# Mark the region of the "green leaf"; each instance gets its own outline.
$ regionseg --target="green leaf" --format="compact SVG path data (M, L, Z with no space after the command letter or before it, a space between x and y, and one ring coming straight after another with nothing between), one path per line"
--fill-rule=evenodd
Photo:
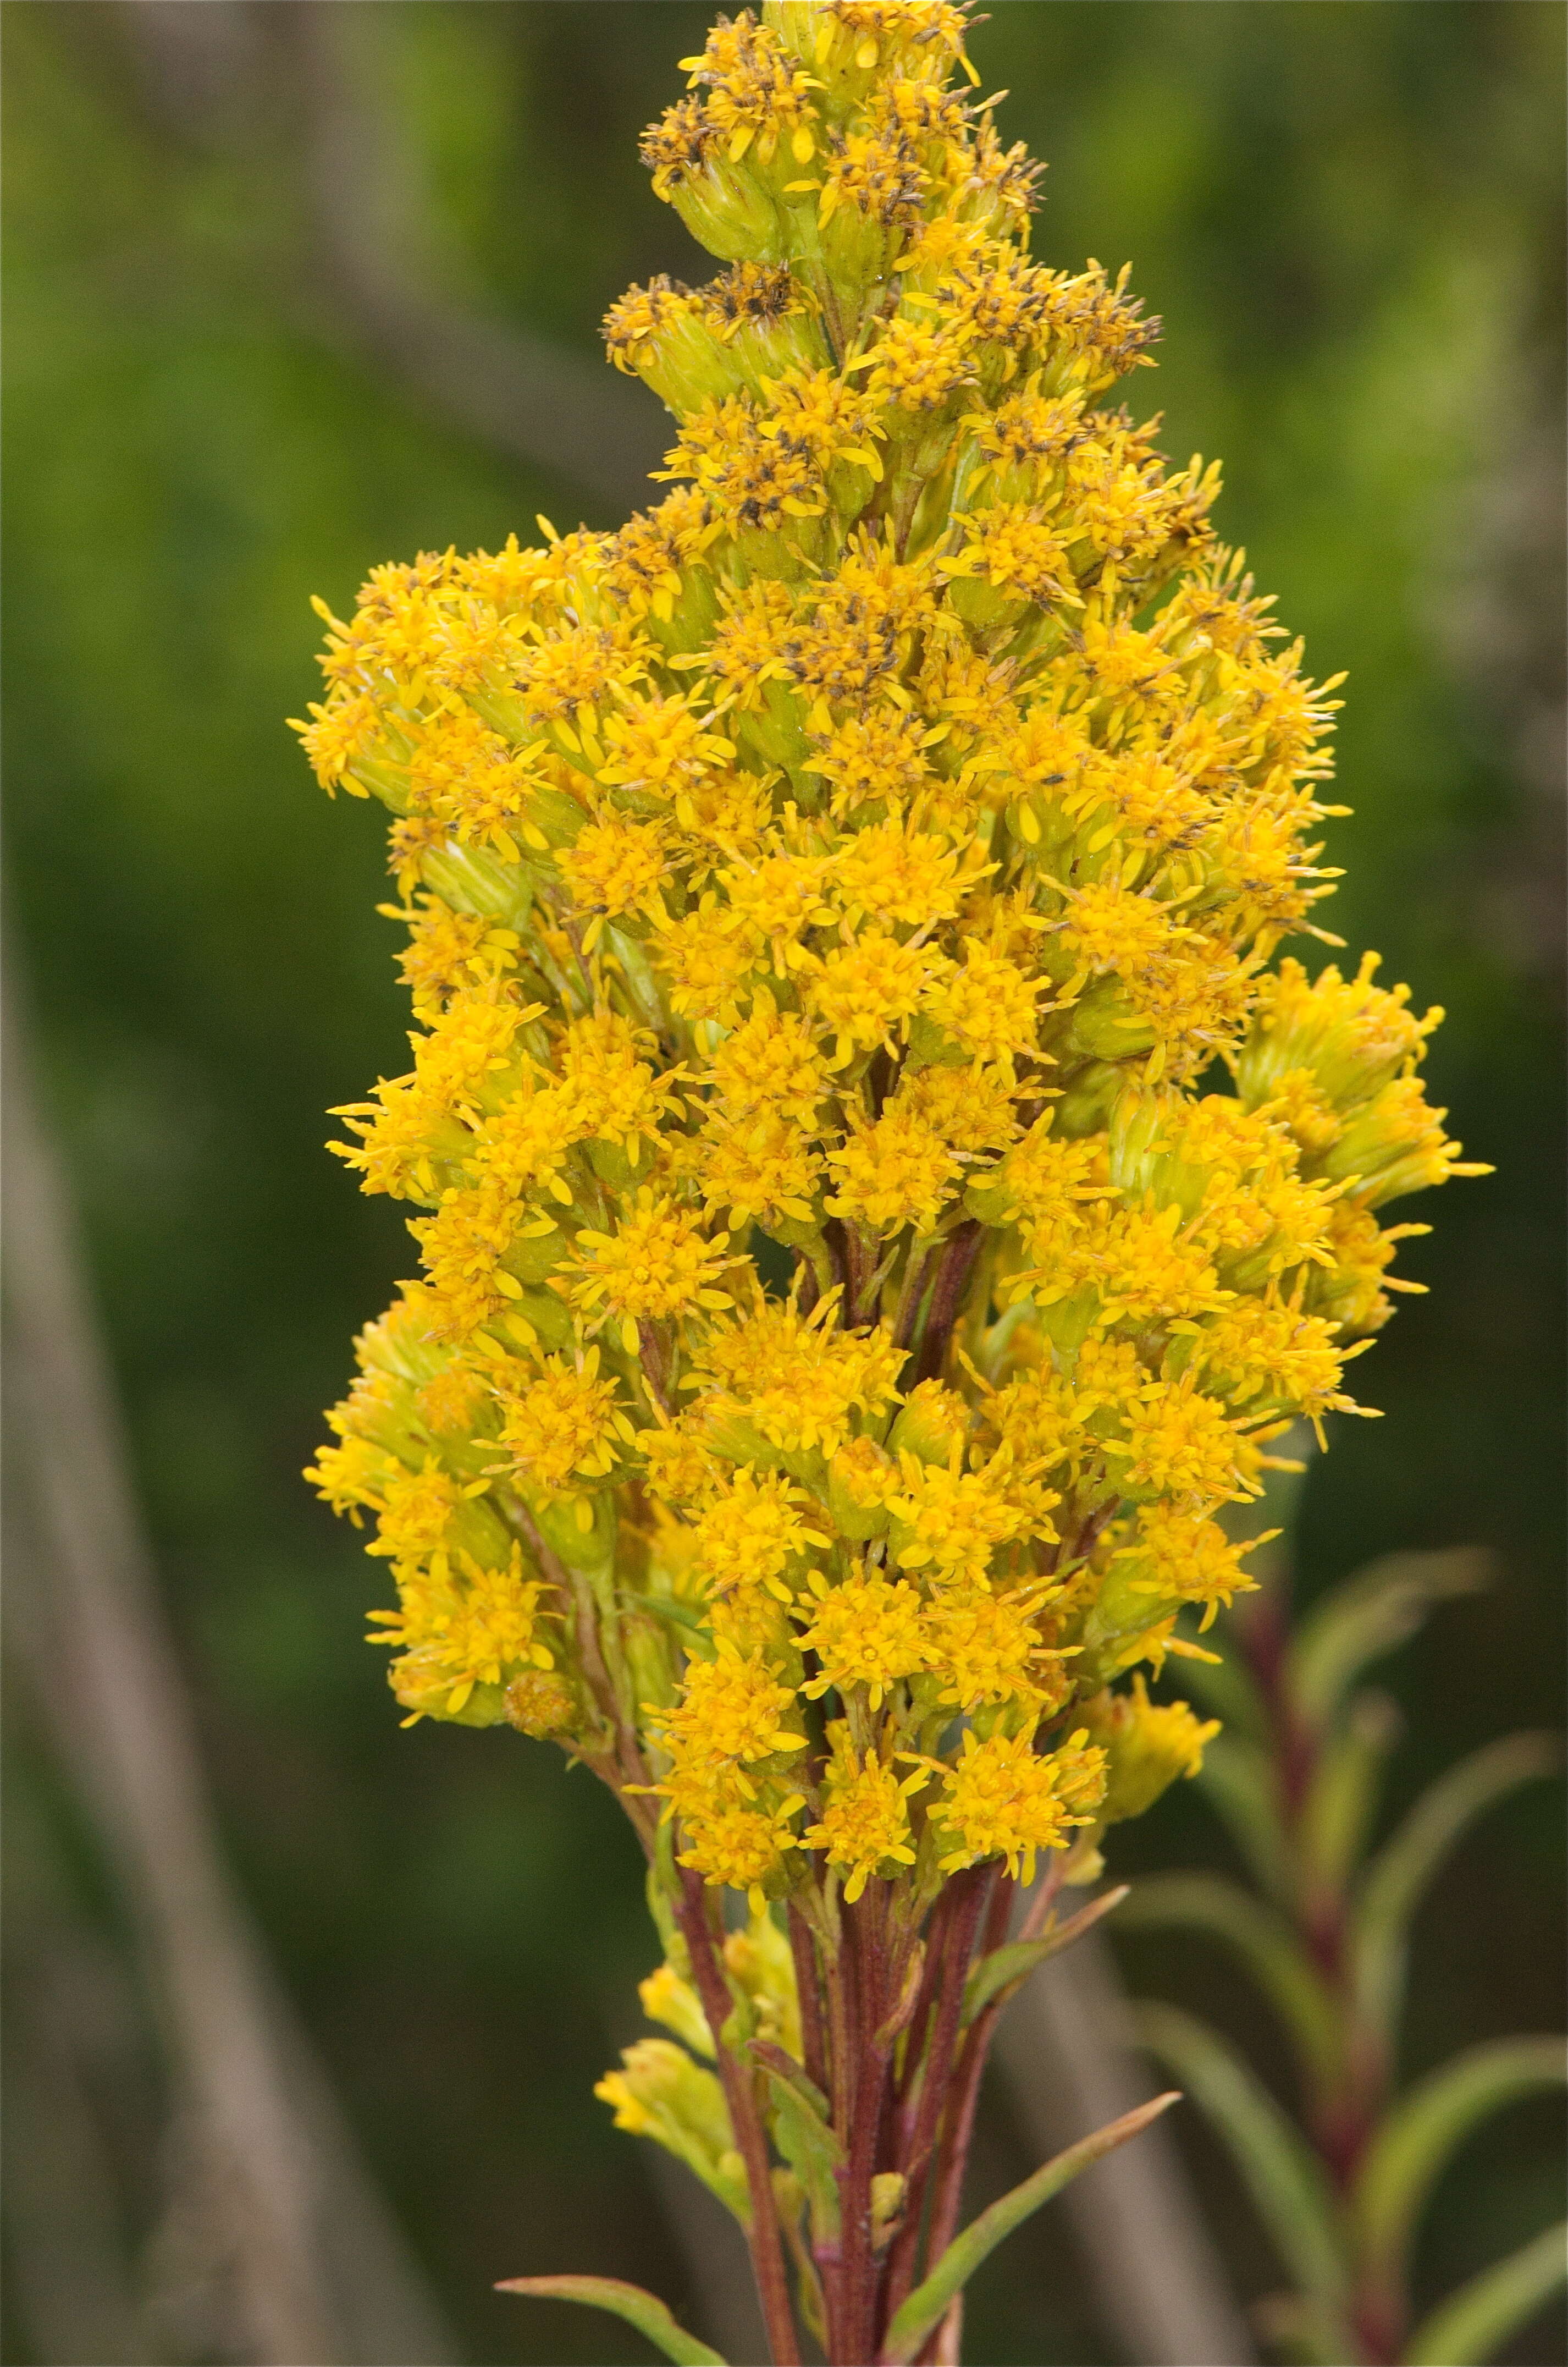
M1290 1875L1291 1853L1279 1807L1273 1758L1265 1748L1226 1731L1205 1748L1196 1782L1226 1827L1255 1879L1281 1906L1294 1903Z
M671 1597L650 1595L622 1589L619 1601L630 1610L673 1624L689 1632L703 1634L707 1633L707 1624L700 1611Z
M1311 1891L1341 1898L1361 1861L1377 1808L1382 1769L1401 1729L1397 1710L1385 1695L1368 1689L1354 1697L1341 1728L1325 1738L1299 1814L1298 1844Z
M1488 1581L1492 1558L1481 1550L1462 1548L1440 1552L1402 1552L1379 1559L1338 1586L1300 1621L1284 1663L1284 1689L1305 1725L1319 1733L1327 1728L1360 1670L1414 1635L1434 1603L1480 1590Z
M1349 2205L1366 2266L1375 2277L1393 2282L1401 2277L1412 2234L1431 2190L1449 2156L1483 2118L1527 2094L1560 2084L1568 2075L1568 2044L1558 2038L1518 2037L1479 2044L1426 2078L1397 2102L1375 2135L1350 2195Z
M1485 2367L1506 2342L1536 2314L1568 2276L1568 2225L1556 2225L1502 2261L1477 2274L1446 2301L1438 2305L1417 2329L1403 2354L1404 2367Z
M1138 2134L1180 2098L1173 2090L1141 2106L1065 2150L984 2212L948 2247L930 2276L909 2294L892 2321L881 2356L882 2367L907 2367L968 2279L1005 2237L1095 2161Z
M1298 2129L1234 2048L1206 2025L1170 2006L1140 2004L1134 2020L1139 2041L1177 2078L1204 2112L1229 2149L1280 2260L1318 2316L1326 2308L1337 2321L1349 2288L1349 2271L1337 2235L1334 2198L1324 2169Z
M1221 1717L1227 1737L1244 1736L1254 1744L1264 1744L1269 1732L1269 1714L1264 1699L1244 1659L1236 1639L1236 1624L1234 1619L1223 1622L1205 1640L1224 1655L1218 1662L1187 1659L1180 1661L1180 1683L1206 1714Z
M1483 1748L1433 1783L1368 1868L1354 1911L1351 1936L1352 1975L1358 2016L1391 2045L1402 2001L1408 1927L1422 1893L1445 1856L1471 1822L1519 1784L1551 1773L1560 1762L1561 1746L1554 1736L1529 1734L1506 1738Z
M787 2050L770 2040L753 2039L747 2042L748 2049L761 2067L778 2089L788 2091L798 2103L822 2124L825 2135L831 2136L829 2122L830 2109L828 2098ZM840 2147L836 2158L843 2159ZM838 2147L836 2136L830 2140Z
M1334 2003L1317 1970L1283 1916L1222 1878L1202 1874L1174 1874L1138 1883L1122 1912L1119 1929L1179 1927L1200 1931L1223 1942L1235 1953L1275 2007L1295 2044L1309 2078L1319 2087L1330 2085L1337 2068L1340 2037Z
M830 2126L829 2101L787 2051L770 2041L751 2040L747 2050L770 2080L772 2096L771 2127L779 2152L796 2175L811 2209L814 2239L819 2243L836 2240L840 2231L840 2203L835 2174L845 2159L842 2144Z
M1128 1886L1122 1885L1101 1894L1059 1926L1053 1922L1040 1938L1007 1943L990 1952L973 1966L966 1981L963 2014L964 2026L968 2026L991 2001L1005 2002L1042 1962L1070 1945L1128 1896Z
M494 2290L533 2297L564 2300L600 2307L621 2317L638 2328L676 2367L727 2367L720 2354L684 2330L663 2303L642 2288L620 2280L587 2275L559 2275L502 2281Z

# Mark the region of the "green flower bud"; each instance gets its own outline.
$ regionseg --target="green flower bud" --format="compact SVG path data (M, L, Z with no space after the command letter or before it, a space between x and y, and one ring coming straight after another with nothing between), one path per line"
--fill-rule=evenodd
M955 1448L961 1450L968 1433L968 1410L958 1395L937 1380L927 1380L918 1385L908 1397L894 1423L888 1444L895 1457L908 1451L926 1465L948 1467Z
M560 1738L571 1736L581 1723L581 1711L570 1684L555 1671L527 1667L509 1682L502 1693L502 1715L518 1732L538 1738Z

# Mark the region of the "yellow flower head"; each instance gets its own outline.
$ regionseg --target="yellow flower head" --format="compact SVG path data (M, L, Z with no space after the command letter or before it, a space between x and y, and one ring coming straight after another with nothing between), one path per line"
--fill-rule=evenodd
M697 1214L644 1189L614 1235L587 1228L575 1238L573 1262L581 1276L570 1288L574 1301L616 1320L627 1353L637 1352L639 1323L662 1321L697 1310L728 1308L729 1297L711 1285L726 1265L727 1234L706 1238Z
M617 1453L635 1441L636 1433L620 1410L615 1380L600 1376L599 1351L591 1347L574 1367L557 1356L547 1360L539 1375L517 1394L502 1397L501 1442L527 1482L549 1493L601 1480L614 1469Z
M827 1539L809 1526L806 1509L810 1500L786 1478L773 1472L757 1473L743 1465L714 1489L694 1532L694 1568L717 1594L761 1586L785 1603L794 1598L785 1576L813 1546L822 1546Z
M807 1697L818 1697L830 1688L866 1687L871 1708L879 1708L889 1687L929 1664L931 1649L919 1593L913 1585L873 1576L831 1586L819 1576L813 1580L809 1620L799 1637L801 1648L816 1655L820 1673L802 1688Z
M664 1716L662 1731L666 1748L682 1769L735 1761L745 1763L798 1752L806 1738L779 1723L795 1699L793 1688L777 1681L756 1651L746 1659L721 1645L716 1659L690 1662L682 1704Z
M1106 1786L1099 1815L1104 1823L1122 1821L1144 1813L1179 1777L1192 1777L1201 1766L1204 1745L1220 1730L1218 1719L1201 1721L1184 1701L1159 1705L1150 1703L1142 1673L1135 1675L1129 1693L1102 1694L1086 1707L1087 1728L1106 1753Z
M1105 1754L1081 1727L1056 1751L1040 1754L1028 1735L1009 1738L998 1731L981 1742L971 1729L964 1734L962 1754L946 1773L942 1797L935 1812L947 1847L941 1863L950 1872L990 1856L1002 1856L1014 1877L1032 1882L1037 1851L1067 1847L1074 1828L1092 1821L1105 1791Z
M869 1752L861 1757L848 1741L846 1729L836 1724L832 1733L833 1754L824 1786L824 1808L819 1821L807 1829L806 1841L824 1852L828 1864L844 1874L844 1900L852 1905L874 1874L914 1863L916 1854L908 1813L908 1795L927 1786L930 1771L920 1766L904 1779Z
M902 1458L903 1492L892 1501L895 1557L901 1568L930 1572L934 1578L976 1585L984 1580L995 1549L1020 1535L1028 1525L1028 1512L1009 1498L993 1471L962 1472L949 1467L923 1466L908 1452Z
M407 1201L422 1274L358 1342L360 1375L309 1476L389 1567L394 1689L410 1712L558 1736L617 1788L650 1841L656 1793L678 1865L765 1908L788 1892L819 1938L874 1877L900 1885L912 1932L947 1876L989 1858L1017 1872L1195 1765L1209 1727L1109 1682L1181 1647L1250 1580L1215 1514L1259 1493L1269 1443L1287 1422L1355 1411L1344 1369L1401 1293L1393 1198L1471 1172L1416 1073L1438 1014L1377 983L1375 957L1311 971L1297 956L1337 876L1322 848L1336 702L1212 527L1215 467L1168 464L1116 390L1155 339L1122 272L1031 252L1037 167L964 90L966 12L950 0L772 0L718 23L642 150L655 187L719 266L704 285L657 277L611 309L606 352L671 412L663 497L624 524L376 568L346 619L324 608L323 695L297 727L323 787L386 804L415 1026L409 1060L342 1111L338 1151L366 1190ZM656 2052L609 2076L611 2101L739 2198L727 2126ZM728 1966L769 2031L790 2027L768 1923Z

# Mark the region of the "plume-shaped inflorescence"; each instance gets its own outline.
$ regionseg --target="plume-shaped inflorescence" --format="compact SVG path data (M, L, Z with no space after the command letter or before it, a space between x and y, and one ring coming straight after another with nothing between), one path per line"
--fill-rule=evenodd
M608 350L675 414L666 495L623 527L378 569L349 623L330 622L326 696L301 731L322 785L385 801L415 1017L412 1069L340 1114L363 1188L412 1201L423 1273L359 1341L360 1373L311 1475L335 1506L373 1516L399 1606L378 1615L408 1712L556 1738L617 1787L671 1897L692 1875L795 1908L825 1954L868 1885L908 1948L951 1878L983 1862L1020 1875L1197 1764L1206 1728L1115 1680L1177 1652L1247 1578L1214 1514L1255 1494L1272 1435L1348 1405L1342 1368L1389 1313L1387 1200L1462 1172L1415 1073L1432 1025L1372 977L1271 961L1331 890L1317 843L1333 707L1208 523L1217 471L1168 467L1114 391L1155 338L1121 277L1031 259L1033 167L969 91L963 12L941 0L771 5L713 32L682 98L645 137L655 187L726 267L700 289L660 278L611 311Z

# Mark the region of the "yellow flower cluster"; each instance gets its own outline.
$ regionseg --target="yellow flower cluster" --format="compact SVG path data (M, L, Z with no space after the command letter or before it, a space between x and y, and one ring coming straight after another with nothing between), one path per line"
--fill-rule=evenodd
M325 697L299 729L322 785L387 804L415 1017L412 1067L340 1115L362 1187L412 1202L423 1273L360 1341L361 1373L311 1475L334 1505L374 1513L401 1607L380 1616L398 1699L417 1714L553 1733L614 1783L656 1848L650 1792L682 1865L753 1897L854 1900L878 1878L927 1903L959 1869L995 1860L1016 1874L1195 1765L1209 1728L1112 1681L1167 1654L1247 1579L1215 1514L1257 1494L1270 1438L1350 1406L1342 1369L1389 1313L1387 1201L1465 1169L1416 1076L1429 1028L1399 990L1273 957L1331 889L1318 841L1333 706L1209 526L1216 470L1170 468L1111 392L1155 337L1121 277L1033 261L1027 239L1033 168L959 84L965 18L948 0L773 0L717 28L644 150L657 189L728 269L697 290L660 278L611 311L608 350L674 413L665 497L623 527L378 569L349 622L329 617ZM646 2122L698 2074L650 2040L611 2099ZM737 2182L716 2087L686 2115L711 2183Z

